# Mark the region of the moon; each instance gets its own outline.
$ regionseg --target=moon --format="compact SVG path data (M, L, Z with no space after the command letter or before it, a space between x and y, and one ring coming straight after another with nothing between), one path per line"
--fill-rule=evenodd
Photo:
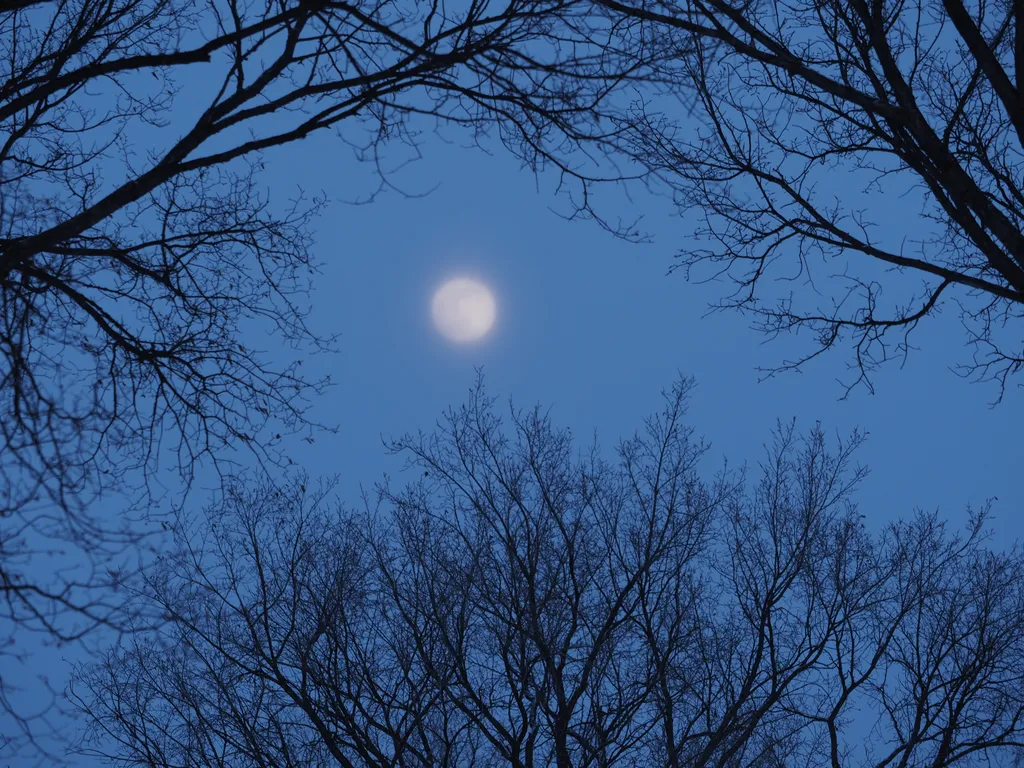
M497 306L493 294L484 284L469 278L453 278L444 283L434 294L432 302L432 315L435 325L440 333L450 340L459 343L466 343L476 341L484 337L494 326L497 313Z

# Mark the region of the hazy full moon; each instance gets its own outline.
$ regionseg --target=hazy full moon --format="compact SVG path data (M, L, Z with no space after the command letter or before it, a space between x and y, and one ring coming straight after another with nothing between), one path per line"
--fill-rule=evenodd
M432 314L435 325L442 334L453 341L463 343L479 340L492 329L496 318L496 302L490 290L480 282L467 278L455 278L444 283L434 295L432 302Z

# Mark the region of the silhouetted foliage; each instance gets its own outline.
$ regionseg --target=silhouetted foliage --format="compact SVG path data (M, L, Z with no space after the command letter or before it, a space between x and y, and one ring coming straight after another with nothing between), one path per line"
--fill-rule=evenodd
M578 123L595 131L592 117L609 88L643 69L610 41L610 27L570 0L464 4L266 0L26 0L0 4L0 457L0 621L19 651L28 647L20 633L34 630L62 643L99 624L123 628L116 589L123 576L107 574L109 558L134 552L144 529L121 513L124 498L143 514L150 512L157 467L187 486L201 462L229 474L242 451L262 463L280 463L281 436L310 428L306 398L327 383L302 376L301 357L331 342L306 326L306 295L316 266L309 223L325 202L318 198L273 199L257 182L264 152L331 128L362 159L379 164L381 147L394 142L416 147L424 130L452 124L477 141L490 130L532 167L545 163L550 145L572 140ZM28 725L0 690L0 713ZM261 332L269 333L275 355L260 349ZM68 561L82 566L68 575L59 570ZM10 642L0 642L0 659L13 650ZM561 168L584 182L581 170Z
M379 504L353 513L330 503L331 485L240 486L208 516L217 527L179 528L179 545L142 594L171 619L157 635L138 635L78 676L72 692L92 722L82 751L137 766L591 766L927 766L1019 764L1024 748L1024 563L1019 552L986 549L982 515L973 516L966 538L954 535L932 514L890 524L878 535L865 529L850 496L865 471L852 463L860 434L830 448L819 426L800 439L792 425L779 427L750 489L743 473L722 471L712 483L700 480L697 465L707 449L682 422L689 381L667 393L665 408L608 463L597 448L582 454L542 411L514 412L507 430L479 388L466 406L447 414L438 434L403 437L392 447L408 456L414 482L400 490L382 487Z
M906 356L911 331L949 301L957 306L974 357L959 370L965 376L998 381L1000 398L1011 376L1024 366L1021 325L1024 296L1024 107L1021 74L1024 69L1024 8L1019 3L987 0L818 0L814 2L671 0L657 3L597 0L598 4L646 25L644 39L676 40L681 54L660 73L664 85L694 108L695 123L681 124L663 99L638 104L633 117L643 126L627 144L629 152L669 184L682 207L701 221L697 232L712 243L706 250L686 248L679 254L687 273L723 277L736 289L715 306L748 313L768 336L805 330L816 340L806 353L771 370L794 368L841 342L852 344L855 378L846 385L871 384L871 373L887 360ZM923 279L919 290L893 272ZM903 220L894 222L894 202Z

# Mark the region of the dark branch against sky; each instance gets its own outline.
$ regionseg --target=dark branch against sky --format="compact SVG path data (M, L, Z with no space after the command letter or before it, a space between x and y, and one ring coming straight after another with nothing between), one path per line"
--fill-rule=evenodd
M657 390L681 370L701 382L694 419L734 461L751 460L776 417L794 415L841 429L866 428L865 525L876 528L921 506L956 519L995 496L993 524L1008 541L1020 531L1015 433L1024 257L1020 180L1021 122L1016 4L939 2L790 4L561 2L492 4L190 3L176 0L58 0L1 5L0 285L3 327L0 331L0 548L5 646L4 693L59 703L62 683L33 684L78 638L132 633L160 617L128 608L136 567L166 546L167 512L201 501L240 468L341 475L346 495L387 468L379 437L429 425L446 405L461 401L481 364L499 392L551 404L578 433L629 434ZM443 343L429 323L429 295L452 275L479 278L495 291L500 312L493 334L464 349ZM0 707L20 749L45 725L6 697ZM947 367L968 377L995 380L989 390L959 383ZM746 323L776 340L762 348ZM685 270L665 279L674 252ZM703 315L708 303L739 314Z

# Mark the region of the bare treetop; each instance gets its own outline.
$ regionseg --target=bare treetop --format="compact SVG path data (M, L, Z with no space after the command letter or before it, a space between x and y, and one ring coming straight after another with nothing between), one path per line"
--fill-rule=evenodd
M356 513L331 505L329 487L241 485L225 504L209 511L216 530L180 528L179 548L137 596L172 617L161 633L127 642L78 676L73 690L91 725L80 749L124 765L295 766L673 766L753 767L1019 765L1024 753L1024 563L1018 550L994 551L984 546L983 515L975 516L965 536L953 535L935 516L921 515L869 533L850 498L864 472L852 462L860 435L830 446L819 426L801 438L791 426L778 428L753 485L727 471L708 483L698 473L704 446L682 422L688 382L669 392L664 410L607 462L599 451L583 452L541 411L514 412L507 430L480 390L436 432L398 440L417 478L402 489L383 489L380 506Z

